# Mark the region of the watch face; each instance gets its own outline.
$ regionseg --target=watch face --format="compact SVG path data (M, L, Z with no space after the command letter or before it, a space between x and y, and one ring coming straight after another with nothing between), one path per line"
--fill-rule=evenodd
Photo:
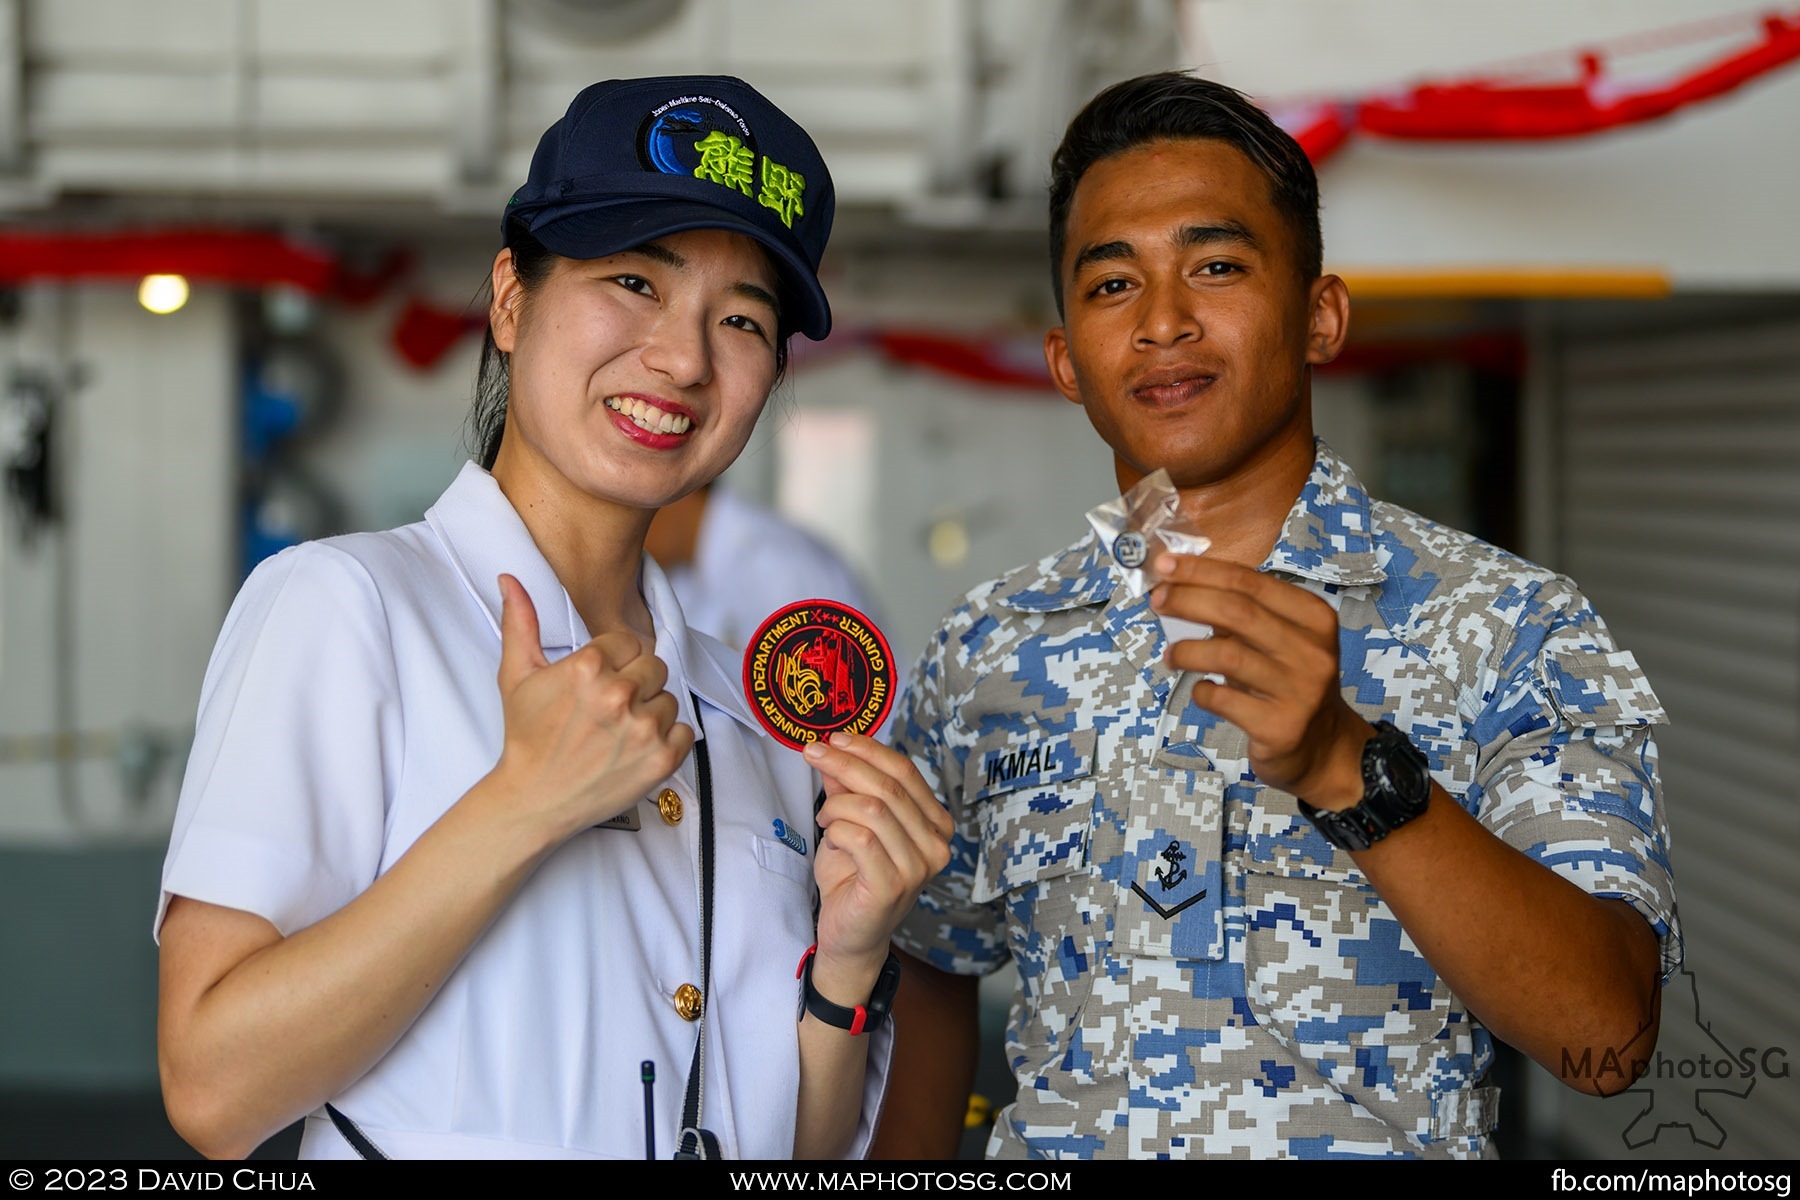
M1364 799L1350 809L1332 812L1319 811L1300 800L1300 810L1335 847L1352 851L1363 851L1426 811L1430 797L1429 765L1423 754L1393 726L1385 721L1376 723L1376 735L1365 744L1362 757Z
M1372 764L1375 781L1382 789L1410 808L1420 807L1428 800L1430 784L1429 765L1422 753L1394 727L1383 722Z

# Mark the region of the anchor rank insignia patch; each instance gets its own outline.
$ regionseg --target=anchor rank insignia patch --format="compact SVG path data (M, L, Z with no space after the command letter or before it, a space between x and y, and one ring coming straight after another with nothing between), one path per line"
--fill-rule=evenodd
M894 669L890 647L881 632L858 610L834 601L814 598L786 606L765 620L750 639L744 661L744 685L753 712L775 738L797 749L841 730L867 735L880 726L893 702Z

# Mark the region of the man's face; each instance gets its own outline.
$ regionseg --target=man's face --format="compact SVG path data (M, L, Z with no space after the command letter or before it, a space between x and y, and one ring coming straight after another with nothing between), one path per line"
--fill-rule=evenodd
M1062 275L1065 291L1065 324L1047 335L1046 356L1059 391L1084 407L1094 428L1113 450L1122 489L1159 467L1167 468L1179 488L1219 485L1284 456L1313 460L1307 365L1335 357L1348 322L1342 282L1331 276L1305 282L1296 267L1295 237L1274 205L1268 180L1242 152L1222 141L1193 139L1146 144L1094 164L1078 183L1069 212Z

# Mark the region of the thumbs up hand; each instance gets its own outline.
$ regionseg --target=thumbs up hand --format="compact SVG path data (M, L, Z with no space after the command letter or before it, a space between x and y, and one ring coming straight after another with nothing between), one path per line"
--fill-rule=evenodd
M694 743L693 729L676 721L679 709L666 687L668 673L649 640L624 630L604 633L552 665L543 655L535 606L521 584L510 575L500 575L502 652L498 678L505 723L504 746L495 773L509 781L516 794L557 824L563 837L627 811L658 782L673 774Z

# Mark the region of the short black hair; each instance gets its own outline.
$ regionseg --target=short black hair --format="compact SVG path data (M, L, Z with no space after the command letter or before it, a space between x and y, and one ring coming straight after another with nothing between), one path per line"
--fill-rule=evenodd
M1295 234L1296 258L1303 279L1310 281L1323 272L1317 177L1312 164L1297 142L1246 96L1230 87L1183 72L1173 71L1145 75L1114 84L1097 94L1073 119L1052 158L1049 198L1050 266L1058 314L1063 314L1064 301L1061 263L1066 246L1067 222L1077 185L1094 163L1152 142L1211 138L1235 146L1268 178L1272 200Z

